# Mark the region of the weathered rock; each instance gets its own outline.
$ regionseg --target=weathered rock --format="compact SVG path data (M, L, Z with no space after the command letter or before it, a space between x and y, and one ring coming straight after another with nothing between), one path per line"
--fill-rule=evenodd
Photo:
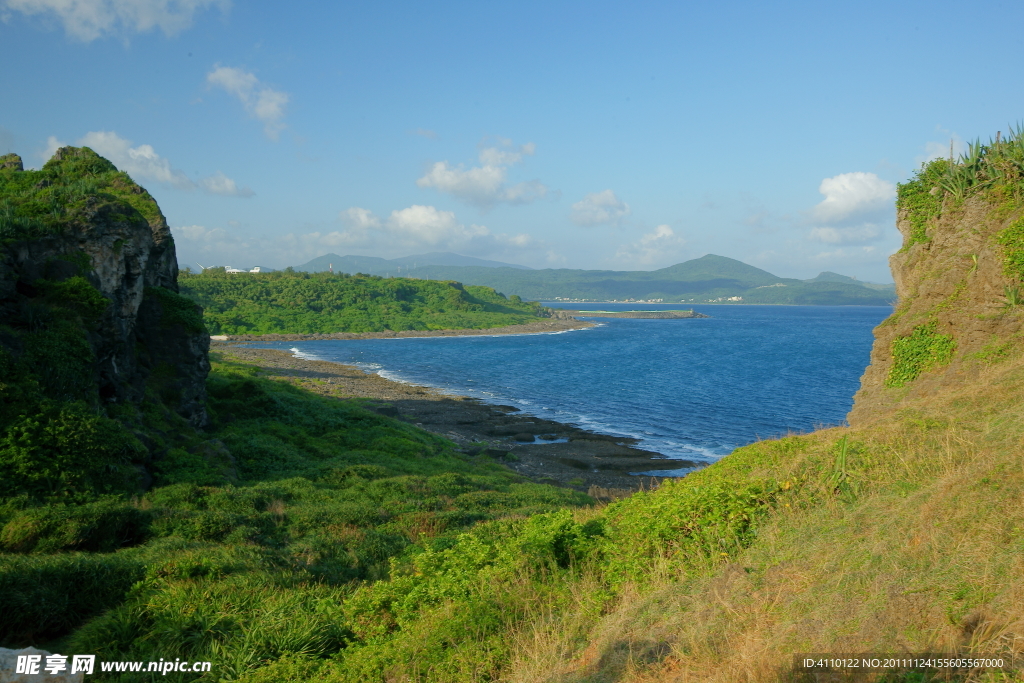
M23 171L24 169L22 160L20 156L16 154L11 153L0 156L0 170L9 169L19 171Z
M94 355L94 372L101 402L141 402L148 388L197 428L208 421L205 405L205 380L209 370L208 358L209 338L203 328L199 309L177 294L177 265L174 244L167 222L150 194L121 173L116 175L114 190L100 188L72 207L63 207L68 213L59 230L8 239L0 244L0 317L14 318L14 313L32 305L39 292L38 282L59 283L81 275L110 302L96 323L89 326L88 339ZM42 171L24 171L17 155L0 156L0 173L37 173L42 177L35 187L51 187L73 164L89 163L111 176L117 169L87 148L60 148ZM22 351L14 341L0 337L0 344L16 357Z
M904 237L905 247L891 257L890 262L899 302L893 314L876 328L870 364L862 378L848 421L854 425L864 424L889 414L902 404L926 397L975 378L984 367L980 358L1013 341L1024 329L1024 317L1020 307L1008 306L1006 291L1016 285L1005 273L1003 249L997 240L998 234L1021 216L1021 210L1005 211L981 197L973 197L958 207L949 198L940 217L928 225L928 241L911 244L912 225L905 211L899 213L897 225ZM936 364L902 387L885 386L894 364L893 345L897 339L910 335L917 327L933 323L936 334L951 335L956 350L947 364Z

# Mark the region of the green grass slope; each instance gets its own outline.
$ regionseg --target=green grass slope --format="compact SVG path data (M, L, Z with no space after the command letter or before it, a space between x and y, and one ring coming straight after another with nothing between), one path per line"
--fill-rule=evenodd
M526 323L537 320L542 312L537 304L523 302L517 297L508 298L488 287L462 285L456 282L357 275L284 271L269 273L228 274L222 269L208 269L201 274L183 273L179 278L180 291L204 307L204 321L211 334L236 334L368 332L391 330L477 329Z
M162 440L167 449L154 467L152 487L132 496L80 490L58 494L8 491L0 507L0 591L6 608L0 611L0 645L53 644L62 651L89 652L107 660L189 659L217 661L214 680L232 679L283 657L331 657L350 645L359 626L343 612L351 594L389 574L392 561L426 552L442 553L458 544L462 533L469 528L513 528L529 515L587 504L591 499L574 491L529 483L486 456L471 457L455 451L451 442L348 401L320 397L284 382L262 379L253 367L215 362L209 381L209 409L214 421L206 432L191 430L172 414L145 420L147 441ZM132 673L124 680L149 680Z

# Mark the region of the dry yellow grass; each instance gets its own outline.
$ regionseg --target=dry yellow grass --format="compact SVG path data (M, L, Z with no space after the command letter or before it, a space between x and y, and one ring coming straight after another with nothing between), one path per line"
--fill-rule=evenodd
M667 565L643 590L626 590L597 616L585 582L579 586L576 608L534 621L520 637L517 658L504 681L560 683L651 682L764 683L790 680L793 653L906 653L947 652L1015 655L1024 662L1024 361L1020 358L982 369L969 384L906 403L898 413L857 428L833 428L797 438L802 445L784 460L772 442L762 442L727 457L747 459L751 477L770 476L780 481L804 477L803 490L762 524L756 542L732 560L693 575ZM850 445L846 469L850 490L837 496L823 483L836 465L837 442L845 435ZM1022 676L978 672L958 679L971 681L1024 680Z

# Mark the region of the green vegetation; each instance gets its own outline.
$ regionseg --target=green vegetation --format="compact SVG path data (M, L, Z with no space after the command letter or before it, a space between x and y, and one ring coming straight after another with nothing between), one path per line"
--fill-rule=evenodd
M537 320L542 312L538 304L523 302L517 297L508 298L488 287L464 286L455 282L340 274L291 272L228 274L222 269L209 269L200 274L183 273L179 280L181 291L204 307L204 322L212 334L320 333L452 329L478 329L525 323Z
M936 330L935 321L915 327L911 334L894 340L892 346L893 363L886 381L887 387L901 387L917 378L921 374L935 366L947 364L951 359L956 347L955 341L951 335L939 334Z
M999 233L997 240L1003 249L1004 265L1004 271L1007 276L1019 281L1024 281L1024 216L1012 223Z
M86 146L59 159L54 157L38 171L19 171L9 168L0 168L0 242L39 238L48 234L60 233L69 225L80 219L83 212L105 213L113 220L144 220L151 223L164 220L155 201L124 173Z
M949 162L944 159L937 159L922 166L913 179L897 185L897 211L904 212L911 227L910 235L903 248L908 249L911 245L929 241L928 230L929 223L937 218L941 212L943 199L942 182L948 172Z
M70 642L80 649L111 658L157 658L168 655L204 659L248 657L241 671L286 653L329 654L345 646L350 636L342 619L328 629L323 620L340 611L342 599L362 584L389 575L391 559L457 546L463 532L488 519L514 528L517 519L592 502L579 492L530 483L485 456L473 458L454 451L452 443L355 403L319 397L283 382L260 378L253 367L217 362L208 382L213 425L206 431L160 429L140 411L153 439L162 433L169 449L151 466L156 486L136 497L104 493L95 482L58 475L56 484L14 475L2 479L20 486L6 492L0 518L0 586L33 585L21 609L1 611L0 640L9 645L65 636L88 619L104 613L75 633ZM42 442L37 448L66 459L54 472L103 473L88 460L91 451ZM103 583L105 588L79 596L78 588ZM196 602L199 592L219 597ZM99 419L80 414L81 424ZM164 637L172 631L181 635L177 641ZM5 465L12 451L3 449Z
M967 152L955 159L936 159L924 164L911 180L898 186L897 209L905 213L911 226L911 233L903 248L929 240L928 229L946 208L951 210L960 207L967 198L980 195L997 206L996 213L1011 212L1019 208L1024 200L1024 129L1018 126L1012 129L1005 138L999 134L985 145L979 140L970 144ZM997 241L1003 247L1005 272L1009 276L1024 280L1024 217L1011 224L998 236Z

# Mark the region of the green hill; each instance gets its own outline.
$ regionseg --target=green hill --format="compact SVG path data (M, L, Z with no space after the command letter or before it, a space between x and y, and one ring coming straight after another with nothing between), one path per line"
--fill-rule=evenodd
M508 298L488 287L463 285L449 281L417 280L327 272L311 273L288 271L230 274L221 269L207 269L202 274L182 273L179 278L180 290L204 308L204 322L212 334L220 335L290 333L295 334L450 329L479 329L532 322L542 315L539 304L523 302L517 297Z

